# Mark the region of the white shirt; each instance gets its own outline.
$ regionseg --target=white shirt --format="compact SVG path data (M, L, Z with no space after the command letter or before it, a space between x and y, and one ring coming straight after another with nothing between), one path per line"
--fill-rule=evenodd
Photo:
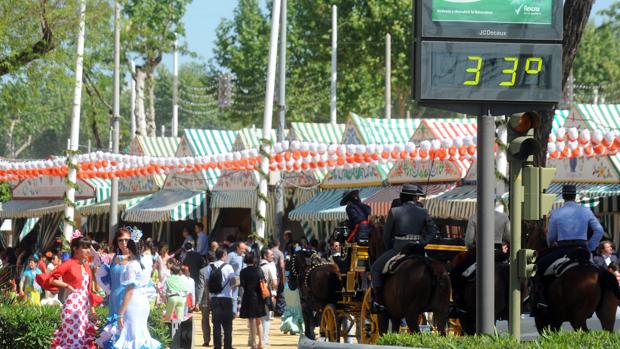
M222 276L222 284L224 287L221 293L214 293L210 292L210 298L219 297L233 298L231 284L236 276L232 266L230 264L226 264L221 270ZM219 260L210 264L207 270L206 280L207 284L213 267L219 268L225 262L220 260Z
M264 260L260 263L260 266L267 282L267 284L272 293L273 294L278 291L273 289L273 285L274 281L277 282L277 271L276 266L274 262L268 262Z

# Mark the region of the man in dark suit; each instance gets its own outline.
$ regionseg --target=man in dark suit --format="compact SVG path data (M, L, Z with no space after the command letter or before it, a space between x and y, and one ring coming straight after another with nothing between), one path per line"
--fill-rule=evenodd
M185 251L185 256L182 262L184 266L185 265L189 268L189 272L191 277L194 281L197 286L200 280L199 281L200 270L205 266L205 262L203 256L194 250L194 245L193 241L186 241L183 247ZM198 293L196 289L194 294Z
M412 245L416 247L416 251L423 255L424 253L424 246L430 242L437 234L437 228L426 209L419 207L416 203L416 199L421 193L418 186L408 184L403 186L400 194L401 206L390 209L383 233L383 239L386 250L371 266L373 292L374 294L374 307L377 311L383 308L383 290L382 273L385 263L401 251L405 246Z

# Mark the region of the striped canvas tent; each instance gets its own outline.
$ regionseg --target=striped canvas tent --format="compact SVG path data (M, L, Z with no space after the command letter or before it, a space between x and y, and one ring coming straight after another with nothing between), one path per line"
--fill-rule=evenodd
M379 191L364 201L367 204L372 208L372 215L385 216L388 214L393 200L399 198L402 187L401 185L396 185L383 188ZM440 184L420 185L425 195L425 201L446 192L454 188L456 184L453 183L449 184Z
M170 157L175 156L179 145L180 139L179 137L153 137L137 136L136 139L140 144L142 151L142 155L157 157ZM157 174L153 176L156 184L160 189L163 185L165 180L165 175Z
M347 121L341 143L346 144L378 144L403 143L409 140L420 123L420 119L394 119L364 118L352 112ZM329 171L321 185L324 188L360 187L369 186L380 186L386 178L392 166L391 162L386 164L371 165L350 169L337 169Z
M176 154L177 157L190 156L210 156L225 153L231 151L236 138L237 132L226 130L196 129L185 129ZM169 175L164 186L165 189L188 189L200 191L201 190L212 190L216 184L221 175L220 169L210 169L208 170L203 170L199 173L177 173Z
M206 193L187 190L180 191L168 190L165 190L154 193L131 208L125 211L123 215L123 220L129 222L135 222L148 223L174 221L193 220L199 220L206 215L207 206L206 199Z
M110 208L110 199L106 199L105 201L81 207L77 211L83 216L87 216L109 214ZM145 199L150 197L151 193L146 195L128 195L130 196L119 197L118 202L118 212L120 213L124 211L133 207Z
M38 217L33 217L31 218L27 218L25 223L20 232L19 237L19 241L21 242L33 229L39 221L41 219Z
M576 109L590 129L600 129L604 131L614 131L617 133L620 128L620 104L577 104ZM609 157L609 159L615 168L617 176L617 181L620 181L620 154L616 153L615 155Z
M65 208L65 201L62 199L39 199L33 200L15 199L1 204L0 218L30 218L41 217L50 214L63 212ZM91 198L93 199L76 200L76 205L78 210L81 207L95 203L97 199Z
M346 189L333 189L331 190L325 190L319 193L315 196L289 213L289 219L299 221L342 221L347 219L345 206L339 206L342 196ZM361 200L365 200L380 191L382 187L368 187L366 188L361 188L359 196Z
M399 184L415 182L421 183L432 182L455 182L465 177L472 163L471 159L447 160L443 161L437 159L417 162L411 161L401 161L396 163L392 169L388 177L388 181L393 184ZM425 140L440 140L460 138L468 136L475 137L477 133L477 127L475 119L467 118L459 119L427 119L423 120L413 135L410 140L417 144Z

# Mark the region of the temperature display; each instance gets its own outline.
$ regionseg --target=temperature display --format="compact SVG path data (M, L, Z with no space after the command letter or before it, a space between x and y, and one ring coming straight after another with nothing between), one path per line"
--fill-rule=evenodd
M560 99L561 69L561 45L552 44L540 45L513 43L500 43L422 42L421 72L423 89L419 90L423 99L441 99L531 101L556 101Z

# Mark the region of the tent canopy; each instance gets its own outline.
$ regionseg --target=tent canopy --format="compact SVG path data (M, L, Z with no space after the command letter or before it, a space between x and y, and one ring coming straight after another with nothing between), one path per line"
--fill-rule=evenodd
M29 218L40 217L47 214L56 213L64 211L65 206L65 202L63 199L43 200L15 200L15 199L1 204L0 218ZM80 200L76 201L77 208L94 203L96 199L88 199L84 200Z
M397 185L399 186L391 186L383 188L379 191L363 201L371 207L372 211L372 215L386 216L388 214L393 200L399 197L403 186ZM421 185L422 190L425 192L427 200L441 194L454 188L457 184L441 184Z
M345 191L351 189L332 189L322 191L314 197L298 207L289 213L289 219L300 221L341 221L347 219L345 206L340 206L340 202ZM364 188L359 188L360 192L360 199L363 201L380 191L382 187L366 187Z
M79 213L84 216L97 215L105 214L109 213L110 207L110 200L109 198L102 202L84 206L78 209ZM124 197L120 197L118 201L118 211L122 212L133 207L145 199L151 196L152 194L148 195L137 195Z
M129 222L137 222L146 223L170 221L193 220L199 220L206 215L206 193L186 190L184 191L162 190L151 195L133 207L125 211L122 219Z

